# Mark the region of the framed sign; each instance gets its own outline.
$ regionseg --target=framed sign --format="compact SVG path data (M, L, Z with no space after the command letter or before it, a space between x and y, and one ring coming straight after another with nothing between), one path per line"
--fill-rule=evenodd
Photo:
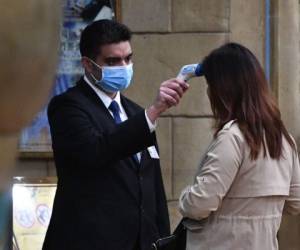
M36 116L28 127L25 128L21 133L19 143L19 153L20 157L31 158L51 158L52 155L50 129L49 128L47 116L47 106L49 101L52 97L65 91L75 83L83 73L83 69L81 65L81 58L79 48L79 43L81 31L91 22L102 19L115 19L120 20L121 16L120 10L121 0L62 0L63 16L63 21L61 27L61 45L59 62L54 84L47 103Z
M13 250L38 250L42 249L42 246L50 219L52 211L53 202L56 190L56 185L57 181L56 178L35 179L31 179L19 177L15 177L12 190L13 204Z

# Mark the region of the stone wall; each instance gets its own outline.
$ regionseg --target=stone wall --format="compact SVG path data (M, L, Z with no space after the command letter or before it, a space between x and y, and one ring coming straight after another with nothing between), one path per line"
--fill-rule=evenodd
M134 54L134 82L125 94L144 107L150 105L161 82L166 79L176 76L182 65L198 62L213 49L226 42L231 41L242 43L253 51L264 66L265 12L265 5L263 0L153 0L149 1L133 0L122 0L122 22L129 26L134 33L132 43ZM164 182L170 209L172 228L176 225L180 217L177 211L177 201L181 191L186 185L191 184L201 156L212 138L212 121L211 112L206 92L206 84L204 79L191 79L190 84L190 89L178 107L171 109L159 119L157 131ZM280 43L273 45L272 49L283 70L278 77L278 72L273 72L274 85L272 87L279 100L280 107L286 112L283 116L296 138L299 133L295 120L291 120L290 109L295 116L299 109L298 105L299 89L299 80L296 67L299 51L295 51L295 44L286 47L285 43L289 43L289 36L292 35L293 41L299 42L299 36L293 37L294 29L299 29L294 20L299 17L297 0L275 0L271 3L280 11L281 19L277 20L279 29L274 34L275 41L279 41L279 31L285 44ZM17 175L39 177L56 175L53 160L19 160L17 168ZM292 224L285 218L280 236L282 250L299 249L299 223ZM285 21L286 25L280 26L281 20ZM289 63L291 55L293 64ZM289 28L290 21L294 26ZM288 105L290 98L292 103Z

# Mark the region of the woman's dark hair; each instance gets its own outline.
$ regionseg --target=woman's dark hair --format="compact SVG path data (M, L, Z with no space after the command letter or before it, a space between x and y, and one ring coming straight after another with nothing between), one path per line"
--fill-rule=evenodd
M117 22L112 20L100 20L92 23L85 28L82 32L80 42L80 46L79 44L81 56L85 56L94 59L101 53L100 49L102 45L117 43L124 41L130 41L131 37L131 32L128 27L123 24Z
M288 133L281 119L280 112L269 90L264 72L258 61L251 51L240 44L234 43L228 43L214 50L204 59L202 64L204 75L208 84L208 93L213 113L216 120L216 135L228 121L235 119L245 138L251 150L251 159L257 159L262 146L266 157L267 150L272 159L279 159L282 154L282 137L283 135L294 150L296 147L294 142Z

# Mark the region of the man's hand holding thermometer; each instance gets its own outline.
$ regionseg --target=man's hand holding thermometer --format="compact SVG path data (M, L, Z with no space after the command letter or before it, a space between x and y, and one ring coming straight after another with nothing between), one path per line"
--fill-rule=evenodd
M183 95L187 90L189 86L187 82L190 78L197 76L202 76L203 74L201 64L189 64L191 65L186 65L182 67L177 77L163 82L160 86L156 99L153 103L146 111L148 118L154 123L161 113L162 113L169 108L178 104Z

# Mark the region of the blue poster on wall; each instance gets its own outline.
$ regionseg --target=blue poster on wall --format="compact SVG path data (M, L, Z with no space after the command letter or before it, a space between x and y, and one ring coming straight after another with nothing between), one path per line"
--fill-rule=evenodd
M57 95L65 91L70 87L73 86L82 74L83 70L80 59L79 43L81 31L92 21L103 19L114 19L115 1L109 0L65 0L62 5L63 11L63 20L61 30L61 45L59 61L57 72L53 89L49 96L49 101L53 95ZM29 126L24 129L21 134L19 144L19 152L51 152L51 139L47 116L47 103L43 109L39 112Z

